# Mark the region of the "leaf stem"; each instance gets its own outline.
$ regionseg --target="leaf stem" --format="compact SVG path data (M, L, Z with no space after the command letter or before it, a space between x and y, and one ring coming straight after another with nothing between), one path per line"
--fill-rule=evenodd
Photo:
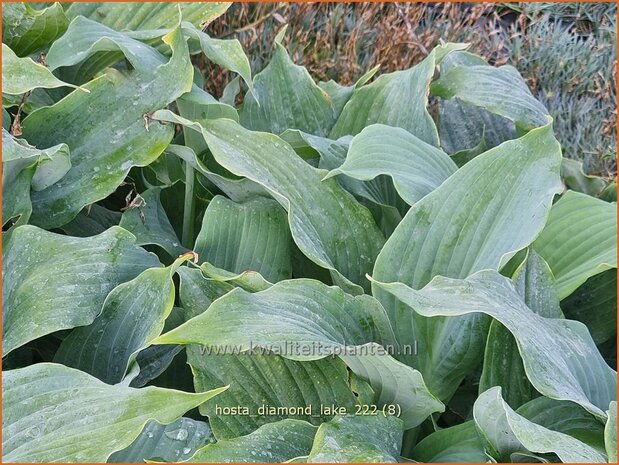
M185 182L184 205L182 235L181 241L183 246L191 250L193 249L194 234L195 212L194 190L195 176L194 168L187 163L185 163Z

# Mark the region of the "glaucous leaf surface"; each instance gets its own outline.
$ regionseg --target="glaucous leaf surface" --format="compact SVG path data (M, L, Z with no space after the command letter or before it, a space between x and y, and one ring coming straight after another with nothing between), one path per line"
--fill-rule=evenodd
M65 144L59 144L44 150L40 150L27 144L24 140L16 139L3 128L2 133L2 180L3 188L2 207L3 225L15 218L15 225L23 224L27 222L30 216L32 209L30 194L31 189L42 190L56 182L64 176L71 166L69 150Z
M430 86L432 95L446 99L457 98L467 103L481 107L493 113L512 120L520 129L529 130L545 124L549 115L547 110L539 101L534 98L522 77L515 68L507 64L498 68L485 65L474 65L472 66L456 66L450 69ZM509 99L504 98L505 94L509 95Z
M483 392L494 386L501 386L503 399L512 407L516 408L536 397L537 393L528 380L516 341L508 329L503 326L498 320L493 320L490 326L484 356L483 368L479 384L479 393ZM552 274L546 262L535 252L531 250L525 263L516 276L511 277L515 280L516 289L527 306L535 313L547 318L563 318Z
M216 402L203 405L200 410L202 414L208 416L210 424L218 439L231 438L248 434L262 425L285 419L288 415L273 413L258 415L258 409L266 405L273 407L310 407L311 414L301 413L292 417L318 424L329 419L333 416L321 414L321 405L336 405L354 409L355 399L348 382L346 365L336 358L329 357L315 361L294 361L269 352L260 346L251 353L244 353L231 345L211 351L196 345L186 345L187 361L191 365L196 390L203 391L222 383L231 387L220 395ZM182 267L179 271L181 278L180 298L187 320L204 312L212 302L233 288L228 284L205 279L199 270ZM217 408L234 408L247 407L250 415L217 415Z
M552 430L567 434L591 446L600 452L604 453L604 424L595 417L581 407L574 403L569 401L560 401L548 398L543 396L539 396L519 407L515 412L536 424L540 425Z
M46 231L30 225L24 225L15 229L3 247L3 355L29 341L56 331L90 324L101 311L104 302L109 292L118 285L134 278L146 269L160 265L156 257L135 245L135 236L116 226L97 236L86 238L70 237Z
M57 227L71 221L84 206L106 197L115 190L125 177L132 166L144 166L155 160L170 142L173 135L172 127L156 124L147 125L144 115L163 107L191 88L192 69L187 52L187 45L179 27L164 38L173 51L171 59L166 63L161 64L147 58L153 55L145 45L145 53L132 62L136 69L126 76L116 72L110 72L84 85L89 92L75 91L53 106L42 108L30 114L23 122L23 136L30 144L51 146L57 143L66 143L71 151L71 168L62 181L32 195L33 209L32 223L48 228ZM117 105L123 105L125 111L116 111Z
M402 440L403 426L402 421L394 416L385 416L381 414L376 416L339 416L330 421L321 425L316 433L311 451L307 458L307 463L394 463L398 462Z
M559 296L562 300L571 294L590 277L609 269L617 267L617 208L615 203L611 203L574 191L567 191L552 208L546 226L533 245L534 249L547 261L555 277Z
M380 396L377 400L381 404L393 403L402 405L402 417L407 427L415 427L432 412L445 408L427 389L420 374L393 359L382 346L390 347L392 352L396 346L390 324L382 307L370 295L352 296L335 287L329 287L315 280L297 279L277 283L268 289L253 294L237 288L211 304L204 312L177 328L155 339L155 344L199 344L213 348L234 346L244 353L258 346L293 360L319 360L332 354L339 355L354 372L371 385Z
M134 279L115 287L106 297L101 313L90 325L76 328L62 341L53 361L71 367L79 369L96 377L109 384L114 384L122 381L131 363L135 361L137 353L148 345L150 341L161 334L166 319L172 310L175 296L175 289L172 278L176 270L188 257L182 257L169 267L151 268L144 271Z
M181 245L175 231L168 218L160 199L163 188L159 187L153 187L140 194L141 199L135 207L127 208L123 213L119 225L136 236L136 243L139 245L148 245L153 244L159 246L167 252L171 257L175 258L189 250Z
M109 27L120 31L127 30L144 30L174 27L178 23L179 17L179 7L183 20L202 26L209 23L229 9L230 3L220 2L184 2L177 5L172 3L154 2L125 2L121 3L91 2L83 3L77 2L70 5L66 10L67 16L72 19L81 16L95 20Z
M360 286L367 286L364 275L371 267L384 239L368 210L357 202L333 180L322 181L325 173L312 167L299 158L289 145L273 134L249 131L233 121L224 119L205 121L203 125L186 120L166 111L158 111L153 118L183 124L186 128L201 132L216 161L234 174L245 177L263 186L288 212L288 218L293 239L306 256L319 265L331 271L335 280L348 290L360 292Z
M479 395L474 406L474 417L477 428L486 445L486 449L489 455L499 462L511 461L512 454L521 453L529 451L535 453L556 453L563 462L572 463L584 462L595 463L603 463L607 461L605 456L586 444L566 434L554 431L533 423L512 410L502 398L500 387L495 387Z
M492 148L506 141L517 138L515 124L508 119L493 113L484 108L467 103L457 98L448 100L438 99L438 126L442 148L453 157L460 167L467 161L474 157L474 148L479 147ZM485 60L478 56L465 51L456 51L446 56L440 64L439 69L440 74L444 75L453 68L460 66L475 66L488 65ZM464 151L469 151L468 155L464 155Z
M471 462L483 463L488 460L483 444L473 421L468 421L461 424L436 431L427 436L416 445L412 452L413 459L422 462L440 463L461 462Z
M413 312L429 317L483 312L502 323L516 339L528 378L536 389L542 394L553 399L574 401L601 419L606 417L605 410L611 401L616 400L617 374L606 363L600 354L586 327L582 323L571 320L542 317L530 310L520 298L509 280L493 271L485 270L474 274L465 279L455 279L438 276L420 291L400 283L373 283L388 292L407 305L411 316Z
M213 265L236 274L251 270L260 273L267 281L276 282L291 277L291 239L285 211L276 201L265 198L257 198L244 203L236 203L222 196L216 196L209 204L203 216L202 227L196 239L194 250L199 255L199 263L208 262Z
M592 196L596 196L603 191L607 184L605 180L596 176L587 175L583 170L583 163L571 159L565 158L562 160L561 171L561 175L567 188L579 192Z
M19 57L24 57L37 51L52 42L66 31L69 21L60 3L54 3L48 7L40 9L36 8L25 2L12 2L2 6L2 43L8 45Z
M356 135L367 126L378 123L405 129L420 139L434 146L439 146L438 133L435 124L427 109L429 88L436 67L443 57L452 51L466 48L461 44L446 44L435 49L420 63L407 70L399 71L379 76L376 80L369 84L356 88L341 113L329 135L330 139L337 139L346 135Z
M141 463L147 460L152 461L180 462L190 457L199 449L215 441L211 430L208 424L202 421L197 421L190 418L183 417L167 425L163 425L153 421L147 423L143 430L130 446L111 455L107 461L109 463Z
M515 140L509 141L478 156L458 170L436 189L414 205L399 224L381 251L374 266L373 277L378 281L386 282L399 281L415 289L422 288L436 275L463 278L481 269L502 267L517 251L530 244L542 228L554 194L560 190L559 170L561 155L559 146L549 124ZM408 307L373 284L373 294L387 311L399 344L418 344L418 353L401 357L401 361L420 370L430 389L441 399L449 398L466 375L472 371L482 357L489 320L479 314L456 318L428 318L411 312Z
M11 95L20 95L37 88L54 88L66 86L75 87L56 78L49 69L41 64L34 62L30 57L21 58L17 56L13 50L3 43L2 46L2 92Z
M40 363L28 367L4 372L2 378L3 400L3 460L9 462L105 462L112 453L130 445L148 421L153 420L163 423L169 423L179 418L182 414L224 391L225 387L202 393L188 393L154 387L135 389L120 385L108 385L81 371L58 364Z
M590 278L572 294L561 302L561 306L567 318L583 322L588 328L594 341L598 344L604 343L617 334L617 273L615 269L610 269Z
M363 181L367 181L375 178L380 175L387 175L392 178L396 189L402 198L409 204L413 204L435 189L457 169L456 164L441 150L424 142L403 129L377 124L369 126L364 129L352 139L345 161L340 167L333 170L327 175L329 177L341 174Z
M316 427L304 421L291 419L286 419L278 422L266 424L248 435L222 440L199 449L188 461L195 463L282 463L308 454L312 445L312 441L316 432Z
M246 128L257 131L267 131L278 135L288 129L297 129L312 134L323 136L327 135L335 120L335 110L334 105L329 95L316 84L305 68L294 64L282 44L276 44L276 50L270 62L264 70L256 75L253 84L255 93L247 96L240 111L240 122Z

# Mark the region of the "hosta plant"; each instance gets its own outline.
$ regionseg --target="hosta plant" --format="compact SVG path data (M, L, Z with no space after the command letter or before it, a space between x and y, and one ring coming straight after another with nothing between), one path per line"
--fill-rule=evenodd
M581 165L563 159L548 111L534 98L515 68L493 66L466 51L466 44L442 43L413 68L383 75L373 68L352 86L316 81L288 55L278 34L270 63L254 76L238 40L210 38L204 26L229 6L216 3L76 3L39 8L13 2L3 6L2 68L3 260L2 454L4 462L394 462L404 460L427 462L616 462L616 188L605 180L584 175ZM191 57L204 54L213 64L237 74L221 95L209 95Z

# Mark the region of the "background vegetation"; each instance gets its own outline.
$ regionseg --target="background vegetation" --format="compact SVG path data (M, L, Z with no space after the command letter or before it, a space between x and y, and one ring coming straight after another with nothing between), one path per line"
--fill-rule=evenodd
M380 73L409 67L419 62L440 40L469 42L473 52L481 55L494 65L511 64L523 74L537 98L545 104L555 119L555 133L564 147L564 156L583 161L586 172L612 177L616 177L616 39L617 7L615 3L588 3L482 4L460 3L452 4L430 3L236 3L222 16L208 26L207 32L215 37L237 38L243 43L255 72L262 69L271 56L274 37L284 23L290 25L284 43L297 63L304 65L317 80L333 79L344 84L353 82L373 66L380 65ZM207 75L207 90L219 97L230 76L228 72L201 60L197 63Z

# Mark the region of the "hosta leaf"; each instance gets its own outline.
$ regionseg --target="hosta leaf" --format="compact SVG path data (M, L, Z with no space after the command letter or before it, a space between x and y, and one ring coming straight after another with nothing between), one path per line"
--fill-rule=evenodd
M500 462L509 462L512 454L530 451L534 453L556 453L563 462L571 463L578 462L606 462L606 457L588 445L566 434L554 431L534 423L514 412L502 398L500 387L494 387L480 395L474 404L474 418L479 431L488 447L487 451L495 459Z
M553 207L546 226L534 244L534 248L548 263L555 277L559 296L562 299L568 296L589 278L606 270L617 267L617 205L590 196L572 191L567 191Z
M413 311L427 317L454 315L481 312L488 314L503 324L516 339L528 378L536 389L545 396L559 400L570 400L579 404L598 417L605 417L604 410L616 396L616 372L608 366L598 351L586 327L582 323L569 320L542 317L533 312L522 302L510 281L492 270L478 272L463 280L437 277L421 290L417 291L401 283L375 283L377 287L389 292L407 305L412 316Z
M258 409L265 405L273 407L300 407L311 406L313 416L301 413L293 418L306 420L316 424L329 419L332 415L321 415L320 405L336 405L354 409L355 399L347 382L348 377L345 364L334 358L326 358L318 361L298 362L261 350L254 354L242 353L231 345L226 353L208 353L205 348L194 345L187 345L188 362L192 368L195 386L198 391L207 390L221 382L231 386L229 390L218 398L216 403L203 405L201 413L209 417L209 423L219 439L230 438L250 433L262 425L283 419L289 416L284 413L263 415L258 415ZM229 291L232 287L226 284L204 279L199 270L182 267L179 271L181 282L180 299L188 319L205 311L212 301ZM223 414L217 409L241 407L250 409L250 415L233 415Z
M240 42L236 39L228 40L224 40L212 38L196 27L189 24L184 24L183 26L189 38L199 41L201 49L208 58L215 63L229 70L239 74L248 86L251 92L254 92L250 64Z
M394 463L399 461L399 453L402 442L403 426L402 421L393 416L385 416L381 414L374 416L339 416L327 423L323 423L316 433L311 452L307 458L307 462L311 463L315 462L320 463L330 462L343 463Z
M146 423L151 419L165 424L174 421L187 411L224 391L226 387L207 392L195 394L153 387L138 390L120 385L110 386L83 372L57 364L41 363L21 369L5 371L2 378L3 396L3 462L105 462L112 453L128 446L139 434Z
M597 344L601 344L613 337L617 332L617 272L613 268L590 278L572 294L560 304L567 318L580 321L587 325L593 339Z
M210 60L224 68L230 70L239 74L247 84L251 93L253 86L249 61L243 50L241 43L237 39L225 40L212 38L207 34L190 22L181 22L183 34L188 37L189 41L190 52L194 54L202 51ZM159 29L147 31L128 31L127 34L133 38L151 44L157 39L169 32L169 29ZM196 81L199 90L204 83ZM234 106L234 102L230 102L230 106Z
M233 105L229 105L217 100L210 94L194 84L190 92L186 93L177 100L177 105L181 114L186 118L199 121L206 119L227 118L235 121L239 120L238 112ZM186 145L195 151L200 154L207 148L204 141L199 134L183 134ZM199 146L193 146L198 142ZM197 76L196 72L193 77Z
M172 310L174 302L174 285L172 278L177 268L187 257L178 260L171 266L163 268L149 268L134 279L118 286L111 291L105 300L101 313L90 325L76 328L63 340L53 361L87 372L109 384L119 383L124 377L130 364L134 362L138 351L146 347L150 340L160 335L166 319Z
M344 163L352 136L345 136L337 140L332 140L325 137L317 136L296 130L287 130L279 136L292 147L300 157L313 166L323 169L334 169L340 166ZM354 181L359 184L363 184L356 181Z
M565 158L562 160L561 171L561 175L567 188L579 192L592 196L596 196L602 192L608 183L602 178L585 174L583 170L583 163L575 160Z
M369 181L360 181L342 174L336 178L337 182L346 190L354 195L369 209L382 232L388 237L402 217L401 212L405 212L408 206L397 193L392 180L388 176L380 175ZM295 130L288 130L281 135L282 139L289 143L301 157L313 166L323 169L333 170L340 167L345 161L352 136L344 136L336 141ZM371 202L365 202L365 198Z
M34 62L30 57L20 58L7 46L3 42L2 47L2 92L11 95L19 95L37 88L54 88L66 86L76 87L58 79L44 66ZM81 93L87 93L82 90Z
M41 146L64 142L71 150L72 167L62 181L40 192L33 193L33 223L49 228L63 225L73 219L84 206L106 197L120 184L132 166L144 166L157 158L171 140L174 131L171 127L155 124L145 127L145 114L165 106L191 87L192 68L188 56L186 43L178 28L164 38L174 52L169 62L140 72L136 69L127 76L116 73L109 73L90 82L84 86L90 93L75 91L53 106L39 109L23 120L24 137L31 143ZM78 111L82 108L91 108L88 112ZM119 104L124 111L117 111Z
M2 165L3 203L2 207L3 219L3 224L16 217L21 216L17 224L27 221L31 211L30 189L41 190L53 184L63 177L71 167L70 156L68 148L65 144L59 144L48 149L40 150L27 144L24 140L16 139L2 128Z
M603 191L599 193L599 198L609 202L617 202L617 180L612 180L614 181L609 182Z
M483 392L494 386L501 386L503 399L515 409L538 395L528 380L516 342L510 331L495 319L490 326L485 350L482 374L479 383L479 393ZM553 276L546 262L534 251L530 251L526 263L517 276L512 277L516 280L516 289L527 306L535 313L547 318L563 318L555 288Z
M220 102L228 105L234 107L236 104L236 99L239 94L241 90L239 75L235 77L227 83L223 90L222 95L219 100Z
M32 189L39 191L44 189L55 183L62 178L71 167L70 156L68 148L65 144L60 144L50 148L41 150L29 145L26 141L14 138L7 131L3 129L2 133L3 165L4 163L3 176L10 180L11 175L27 166L36 165L36 169L32 178Z
M430 86L432 95L446 99L457 98L466 103L480 107L511 120L520 128L524 130L529 130L545 124L549 115L545 107L533 97L523 78L516 69L508 65L497 68L485 65L475 65L471 66L455 66L449 70ZM509 99L505 99L505 95L509 95Z
M335 121L335 110L331 99L328 94L317 86L305 68L294 64L282 44L276 44L276 50L271 61L264 70L256 75L254 79L254 91L255 97L251 95L246 96L240 115L241 124L248 129L259 131L268 131L278 135L288 129L297 129L312 134L323 136L327 134Z
M351 136L344 136L336 141L326 138L312 135L295 130L288 130L280 136L293 147L298 154L311 164L321 169L334 170L340 168L345 161L351 140ZM405 205L399 197L393 185L393 181L386 176L379 175L374 179L365 182L343 175L335 178L341 186L358 198L365 198L382 207L399 206ZM318 157L317 163L313 157Z
M318 82L318 86L329 95L333 104L335 112L335 118L338 119L345 105L353 94L354 90L366 84L377 73L381 66L377 65L360 77L354 85L348 86L343 86L332 80L325 82Z
M483 147L492 148L506 141L517 137L514 123L506 118L492 113L486 109L466 103L459 99L444 100L439 98L439 106L438 123L441 145L446 152L454 156L454 160L461 166L468 160L462 152L467 151L473 151L477 147ZM446 56L439 66L439 70L442 76L453 68L459 66L473 66L484 65L489 66L481 57L464 51L457 51ZM473 153L469 152L468 157L472 157Z
M67 81L77 83L83 83L89 81L100 71L126 57L133 67L146 74L150 72L158 66L166 62L165 56L156 49L139 41L124 33L118 32L95 21L80 16L72 21L66 33L52 45L46 57L46 61L53 70ZM155 38L156 43L166 45L159 40L167 34L163 32Z
M143 192L141 196L144 202L142 206L127 209L122 215L119 225L132 233L136 236L136 244L143 245L154 244L159 246L165 250L171 257L176 257L184 253L188 250L180 245L180 242L161 203L160 197L163 188L157 187L153 187Z
M216 196L209 204L203 218L202 228L196 239L194 251L198 253L200 262L206 262L234 273L241 273L249 270L256 271L269 281L276 282L291 277L291 242L285 210L275 201L265 198L257 198L245 203L235 203L222 196Z
M467 422L454 426L436 431L426 437L417 444L413 450L412 455L413 459L420 462L445 463L461 462L478 463L482 463L486 462L488 458L485 452L483 444L473 421L467 421Z
M443 407L428 391L419 373L394 360L377 344L366 345L374 341L395 350L392 332L384 311L372 297L365 295L355 297L344 293L338 287L329 287L317 281L300 279L280 282L266 290L252 294L238 288L216 301L203 313L156 339L155 343L201 344L210 347L228 347L232 345L245 352L259 346L293 360L318 360L330 354L340 355L352 370L373 387L381 404L394 403L402 406L402 417L407 427L416 426L432 412L442 411ZM346 351L348 346L361 346L350 352Z
M3 105L2 112L2 127L4 130L8 131L10 130L11 122L11 117L7 110L6 110Z
M338 350L342 351L345 344L359 345L377 341L393 345L393 334L383 309L370 295L352 296L335 287L329 287L318 281L303 279L280 281L265 291L250 293L238 288L212 304L205 312L176 329L157 338L157 343L195 343L212 347L225 344L226 337L230 346L232 339L254 334L252 341L255 346L265 347L295 360L318 360ZM290 344L306 345L320 342L320 350L310 354L302 354L296 349L290 350ZM243 317L248 311L254 316L250 319ZM259 330L268 326L272 328L266 333ZM296 315L296 319L290 321L286 317ZM245 348L244 337L241 345Z
M462 44L448 44L434 49L427 58L417 65L407 70L394 72L380 76L374 82L355 89L350 99L346 104L329 135L332 140L345 135L357 135L364 127L377 123L398 127L405 129L420 139L435 146L439 146L438 133L436 127L427 109L428 99L428 89L437 64L449 52L463 48Z
M13 223L11 227L15 227L27 223L32 211L31 201L30 197L31 181L37 166L32 166L20 171L13 175L3 166L2 208L3 226L12 220ZM4 238L8 237L7 233Z
M55 3L48 7L40 10L33 8L26 2L16 2L3 5L2 14L2 42L7 45L19 56L24 57L33 53L52 42L66 31L69 22L60 3ZM3 46L3 56L5 51Z
M103 52L119 52L121 55L115 54L116 60L124 55L136 68L144 68L166 62L165 58L155 49L136 40L123 33L118 32L95 21L80 16L72 21L66 33L53 44L46 56L46 60L51 69L55 70L60 68L74 65L84 61L95 54Z
M205 162L202 158L197 156L195 151L189 147L175 144L170 144L166 149L166 153L174 155L187 162L187 164L203 175L214 185L228 196L232 200L236 202L243 202L259 196L268 197L268 193L258 184L246 178L236 179L231 179L212 171L206 166Z
M617 401L610 402L608 413L608 418L605 429L605 436L606 450L608 458L608 462L613 463L617 461Z
M216 161L234 174L245 177L265 187L269 192L288 212L288 218L293 239L306 256L319 265L330 270L339 284L350 290L360 291L357 285L365 283L364 274L370 268L383 243L383 238L367 209L360 205L334 181L320 181L326 173L310 166L297 156L290 146L274 135L249 131L232 121L222 119L204 122L204 126L186 120L166 111L159 111L154 117L162 120L175 122L202 133Z
M71 4L66 11L67 16L74 18L78 16L83 16L97 21L116 30L143 30L173 27L177 24L179 17L179 7L183 19L197 26L207 24L225 12L231 3L217 2L184 2L179 4L169 3L156 3L126 2L121 4L98 2L81 3L77 2Z
M437 188L412 207L387 242L376 260L373 277L382 282L400 281L414 288L421 288L437 275L463 278L476 271L487 268L499 269L517 251L530 244L542 227L553 196L560 188L559 172L560 148L548 125L530 132L519 139L507 142L478 156L457 171ZM441 399L449 398L465 375L477 365L482 356L488 321L480 314L457 318L434 318L430 320L416 314L374 285L374 294L384 306L392 322L396 336L401 344L410 344L416 340L419 348L418 354L399 359L420 370L430 389Z
M473 147L468 149L464 149L456 152L451 155L451 159L460 167L462 166L477 156L489 149L488 145L483 137L478 144Z
M215 440L207 423L183 417L167 425L162 425L154 421L149 422L130 446L111 455L107 463L141 463L147 460L163 460L167 462L177 462L188 459L199 449Z
M310 407L311 416L303 412L293 417L318 424L331 418L332 414L322 414L319 407L333 405L354 411L355 398L348 383L347 367L340 359L329 357L319 360L302 362L290 360L258 348L255 353L241 353L230 344L228 354L207 353L205 349L194 345L187 345L188 362L192 367L196 390L207 390L221 382L231 386L229 390L218 398L216 403L203 405L200 412L209 417L209 422L218 438L229 438L250 433L262 425L289 417L286 413L258 415L258 409L265 405L273 407ZM184 267L180 269L181 281L180 299L188 318L201 314L215 299L229 291L230 286L204 279L199 271ZM222 415L218 408L237 408L241 406L250 409L250 415Z
M86 238L69 237L45 231L33 226L25 225L15 229L3 248L3 355L27 342L56 331L90 324L100 311L107 294L120 283L131 280L145 269L160 265L155 256L136 246L134 236L121 228L114 227L97 236Z
M345 407L350 413L355 411L356 400L348 383L348 372L345 364L339 359L330 357L314 361L293 361L272 353L255 349L255 353L225 354L208 353L198 346L191 345L187 347L188 361L192 369L196 391L205 391L224 383L231 387L213 403L203 406L199 411L208 418L215 434L219 439L230 438L250 433L262 425L288 418L304 420L317 425L330 419L334 413L321 413L321 406ZM275 409L284 407L284 411L260 411L266 406ZM224 409L247 407L248 411L232 411Z
M185 347L178 345L151 345L142 350L137 354L136 363L139 368L139 372L130 382L130 387L141 387L160 376L171 365L175 358ZM175 307L165 321L163 331L168 331L178 326L184 322L184 314L183 309L179 307ZM130 368L135 369L135 365Z
M278 422L266 424L250 434L232 439L221 440L213 444L208 445L197 451L188 461L195 463L281 463L308 454L317 428L304 421L290 419L286 419Z
M540 396L528 402L517 409L516 413L522 416L532 422L552 430L567 434L589 445L603 453L604 451L604 426L599 420L579 406L572 402L566 401L559 401Z
M339 167L329 173L328 177L339 174L343 174L359 180L366 181L373 179L380 175L388 175L392 177L396 190L408 204L413 204L435 189L446 179L456 171L457 167L447 154L433 146L424 142L403 129L376 124L367 127L352 139L345 162Z
M182 267L177 270L180 280L180 287L179 296L184 312L184 319L185 321L196 316L204 311L215 300L235 288L229 284L207 279L203 275L200 269L186 267Z

